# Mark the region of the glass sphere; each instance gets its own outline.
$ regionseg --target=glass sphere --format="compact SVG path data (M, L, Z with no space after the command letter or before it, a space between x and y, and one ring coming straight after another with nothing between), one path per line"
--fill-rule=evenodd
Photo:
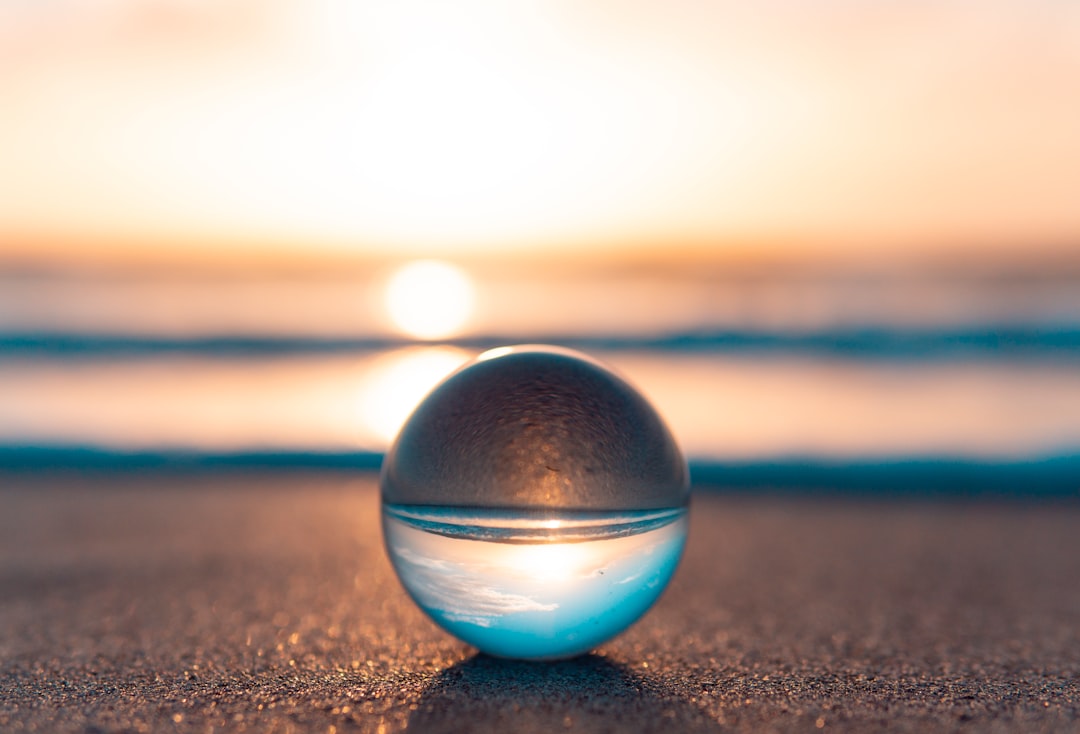
M624 630L654 603L675 571L687 532L688 476L684 459L667 427L649 403L631 386L596 361L572 350L545 346L517 346L489 350L448 377L425 398L405 424L382 464L381 491L384 538L391 562L408 593L440 627L489 655L522 659L556 659L582 654Z

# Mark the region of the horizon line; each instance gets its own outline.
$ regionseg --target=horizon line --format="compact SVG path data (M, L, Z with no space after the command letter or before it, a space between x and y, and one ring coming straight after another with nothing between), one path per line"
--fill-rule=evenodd
M1080 233L1075 237L998 242L926 242L906 248L846 245L832 237L769 236L659 237L556 242L499 247L411 248L337 243L319 247L314 253L302 243L241 239L96 238L75 242L67 238L12 236L0 251L0 273L81 274L174 274L232 276L240 274L285 274L302 277L367 272L413 260L445 260L476 271L550 270L586 273L661 272L699 274L702 266L733 276L890 273L971 274L990 278L1013 274L1080 277Z

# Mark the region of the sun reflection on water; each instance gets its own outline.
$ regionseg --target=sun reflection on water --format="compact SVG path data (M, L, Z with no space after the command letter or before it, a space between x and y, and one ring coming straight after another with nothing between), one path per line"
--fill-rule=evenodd
M472 353L462 349L446 346L411 347L389 352L376 358L361 379L356 409L356 415L368 431L373 434L385 445L389 445L408 416L427 393L447 375L470 358Z

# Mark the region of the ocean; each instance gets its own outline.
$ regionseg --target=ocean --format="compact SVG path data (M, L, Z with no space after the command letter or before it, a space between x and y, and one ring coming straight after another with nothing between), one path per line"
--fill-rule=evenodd
M810 490L1075 494L1080 491L1080 283L1066 277L842 276L727 277L712 273L475 274L473 317L455 333L432 342L404 334L385 311L381 289L385 272L342 275L233 277L134 273L8 273L0 277L0 467L23 470L176 467L375 468L412 407L442 377L486 348L517 343L555 343L584 351L608 364L641 390L664 416L688 458L696 482L716 487Z

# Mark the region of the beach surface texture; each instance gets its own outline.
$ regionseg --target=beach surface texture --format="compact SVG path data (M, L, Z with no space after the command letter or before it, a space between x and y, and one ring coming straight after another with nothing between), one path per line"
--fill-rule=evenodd
M437 629L404 594L383 553L374 475L166 472L82 474L14 473L0 475L0 731L112 732L171 731L346 732L728 732L891 731L1080 732L1080 504L1068 501L885 499L695 491L686 556L666 594L640 622L590 655L556 663L521 663L485 657Z

